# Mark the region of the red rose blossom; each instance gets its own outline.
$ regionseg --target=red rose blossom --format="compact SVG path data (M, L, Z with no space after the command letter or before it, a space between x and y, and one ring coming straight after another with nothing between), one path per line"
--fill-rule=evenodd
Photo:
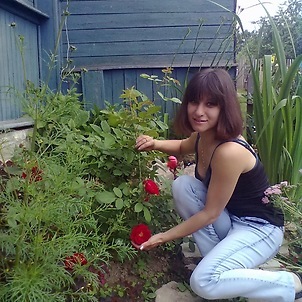
M130 238L132 242L138 245L140 245L148 240L151 236L151 232L148 226L144 224L140 224L133 227L130 236Z
M176 157L174 156L169 156L168 160L167 165L168 168L174 170L176 169L178 165L178 161Z
M84 255L83 253L75 253L71 256L66 257L64 261L64 265L65 269L70 270L72 270L73 269L75 264L78 264L83 265L87 264L87 260Z
M145 191L149 194L155 195L159 195L159 188L157 184L152 180L150 179L148 179L143 182Z
M34 166L31 170L30 178L30 182L34 181L37 182L42 180L42 172L43 174L42 170L41 170L36 166ZM27 175L24 171L21 176L24 180L27 176Z

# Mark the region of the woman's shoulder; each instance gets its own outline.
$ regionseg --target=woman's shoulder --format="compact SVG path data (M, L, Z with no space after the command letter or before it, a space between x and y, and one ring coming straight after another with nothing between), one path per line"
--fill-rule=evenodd
M242 168L242 171L246 172L252 168L255 164L255 157L245 145L236 141L228 141L219 144L216 149L213 155L213 165L218 166L224 163L224 166L228 165L230 166L235 165Z
M218 144L215 150L214 154L217 156L225 158L234 159L238 158L238 156L246 154L246 148L242 145L238 143L235 141L225 141L227 142L222 142Z

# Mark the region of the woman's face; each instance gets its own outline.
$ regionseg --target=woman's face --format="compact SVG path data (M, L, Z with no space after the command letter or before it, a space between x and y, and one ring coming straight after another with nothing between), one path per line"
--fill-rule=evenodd
M220 112L220 106L214 101L204 98L205 99L189 102L187 107L188 117L190 123L194 131L201 133L213 129L215 129L217 125Z

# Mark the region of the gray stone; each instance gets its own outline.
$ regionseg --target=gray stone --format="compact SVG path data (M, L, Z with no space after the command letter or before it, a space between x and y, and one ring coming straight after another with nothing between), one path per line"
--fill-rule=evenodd
M0 145L1 161L6 161L12 158L13 155L16 147L17 147L21 144L25 145L27 148L29 145L29 141L28 136L32 131L32 129L25 129L23 130L13 131L5 133L0 134Z

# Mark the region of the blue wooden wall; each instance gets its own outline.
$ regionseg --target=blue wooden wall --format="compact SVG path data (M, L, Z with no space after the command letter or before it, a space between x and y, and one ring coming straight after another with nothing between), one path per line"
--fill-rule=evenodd
M0 1L0 64L1 68L0 79L0 121L5 121L18 118L22 115L23 92L25 87L25 79L33 82L39 84L41 65L39 31L39 26L43 21L47 19L47 15L37 10L33 5L33 0L23 0L15 1Z
M97 0L75 0L69 4L68 10L70 14L64 29L62 50L64 58L71 62L70 67L81 73L79 88L89 109L94 103L103 108L105 100L111 103L117 103L121 101L119 97L123 90L134 86L163 107L163 111L173 115L175 108L174 104L161 101L157 93L157 87L151 82L140 77L141 73L153 74L163 77L161 70L165 67L172 66L174 70L173 77L184 83L189 65L192 72L199 68L210 66L234 67L234 15L236 4L236 0L218 0L219 6L206 0L171 0L167 1L157 0L134 0L130 1L120 0L101 1ZM67 5L66 1L62 1L61 6Z
M66 68L81 75L77 87L89 109L95 104L103 108L105 100L111 103L120 102L120 95L124 89L134 86L163 106L163 111L172 113L174 106L159 100L157 93L157 87L151 82L140 77L142 73L162 75L161 69L170 65L175 69L172 76L183 82L190 65L192 71L208 66L235 67L234 55L233 14L237 0L217 0L218 6L206 0L171 0L167 1L157 0L71 0L11 0L9 1L0 1L0 65L3 71L0 75L0 121L19 118L22 114L20 99L11 93L11 86L21 93L24 86L24 75L21 57L15 40L20 34L24 39L24 60L27 79L37 83L49 79L48 83L51 89L56 89L60 81L60 74L67 61L71 64ZM63 26L62 39L56 55L56 64L50 75L48 70L49 56L54 50L62 16L67 9L70 14Z
M225 9L206 0L171 0L167 1L159 0L135 0L129 1L121 0L99 1L75 0L70 3L69 10L70 14L64 34L63 53L65 57L70 47L77 48L69 53L69 57L78 69L82 67L93 69L160 67L169 66L173 61L173 66L185 67L190 64L195 66L216 64L223 65L234 60L233 14L225 10L235 11L235 0L219 0L218 3L226 8ZM186 37L188 30L191 30L190 34ZM66 6L66 1L61 3Z

